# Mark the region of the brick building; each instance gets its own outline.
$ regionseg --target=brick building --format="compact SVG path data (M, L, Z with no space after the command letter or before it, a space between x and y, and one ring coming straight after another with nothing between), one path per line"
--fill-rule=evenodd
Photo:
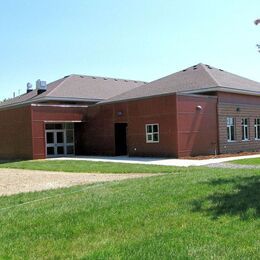
M0 131L2 138L0 145L0 159L36 159L50 157L72 155L114 155L178 157L204 155L218 153L234 153L242 151L260 151L260 83L230 73L204 64L199 64L149 83L137 81L75 75L65 77L46 86L40 82L35 90L28 89L28 93L2 103L0 107Z

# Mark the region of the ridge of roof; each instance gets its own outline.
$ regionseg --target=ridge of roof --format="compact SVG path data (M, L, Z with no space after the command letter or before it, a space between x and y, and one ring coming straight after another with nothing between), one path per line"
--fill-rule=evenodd
M209 70L209 68L212 68L217 69L213 67L202 63L200 63L194 66L200 66L207 72L205 73L209 73L208 74L216 84L217 85L219 85L219 82L217 80L212 74Z
M49 96L53 91L57 90L57 88L59 88L66 80L72 76L73 75L67 75L69 76L64 76L61 81L62 82L57 83L59 84L53 88L50 92L46 93L47 95L45 96ZM46 92L41 93L43 94ZM40 93L39 97L41 95Z
M260 82L254 81L256 80L249 79L249 78L238 75L219 68L217 68L213 66L201 63L198 64L194 66L196 66L201 65L216 83L218 87L219 86L226 87L228 86L224 86L222 82L221 84L220 78L218 79L212 74L215 72L222 72L227 75L230 76L234 77L241 80L247 81L251 83L257 84L258 86L260 88Z
M76 74L71 74L67 76L64 77L68 77L75 76L87 78L98 79L112 80L119 81L129 82L142 83L147 84L148 82L140 80L122 79L124 78L110 77L98 76L92 75Z

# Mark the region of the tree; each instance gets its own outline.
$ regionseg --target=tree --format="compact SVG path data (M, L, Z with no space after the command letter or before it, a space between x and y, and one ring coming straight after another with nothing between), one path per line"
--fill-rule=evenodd
M260 24L260 19L256 19L254 22L255 26L256 25ZM256 44L257 48L258 48L258 52L260 52L260 44Z
M260 19L258 19L254 21L255 25L258 25L260 23Z

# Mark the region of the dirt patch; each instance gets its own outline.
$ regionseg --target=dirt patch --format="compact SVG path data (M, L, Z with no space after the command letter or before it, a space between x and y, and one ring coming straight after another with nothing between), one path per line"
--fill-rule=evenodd
M145 177L148 176L152 176L152 174L99 174L77 173L52 172L31 170L9 169L0 169L0 196L4 195L8 195L17 194L23 192L28 192L45 190L58 188L65 187L69 187L74 185L89 184L99 182L103 182L120 180Z

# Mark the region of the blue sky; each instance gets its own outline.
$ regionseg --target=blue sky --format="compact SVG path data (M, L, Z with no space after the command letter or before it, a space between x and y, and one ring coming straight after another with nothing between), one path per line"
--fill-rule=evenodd
M260 40L260 25L256 26L252 23L256 18L260 18L260 1L224 0L213 1L207 0L187 1L163 0L127 0L46 0L42 1L32 0L0 0L0 99L10 97L14 91L22 93L26 91L26 82L34 83L38 78L50 82L69 74L79 74L105 76L150 81L201 62L227 70L255 80L260 81L260 55L255 46Z

